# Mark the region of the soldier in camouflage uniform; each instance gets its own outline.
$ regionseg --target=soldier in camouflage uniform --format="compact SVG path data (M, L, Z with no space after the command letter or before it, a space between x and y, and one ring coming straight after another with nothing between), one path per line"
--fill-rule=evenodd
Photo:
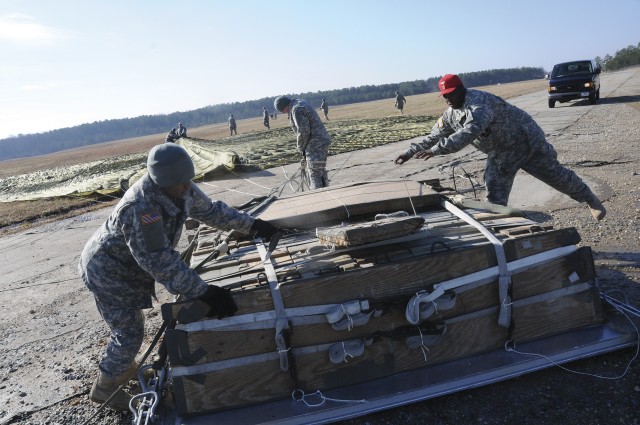
M263 107L263 125L268 129L270 129L270 119L269 114L266 108L267 107Z
M178 124L178 128L177 132L178 138L187 137L187 128L182 124L184 123L180 122Z
M172 128L165 138L165 142L168 143L174 143L179 137L177 133L176 128Z
M221 229L232 229L270 239L275 231L275 226L232 208L220 201L211 201L191 180L194 176L194 167L188 153L178 144L166 143L154 147L150 152L147 163L148 173L128 189L109 217L88 241L82 252L79 264L79 272L87 288L93 293L99 313L111 330L111 335L105 352L99 364L99 374L89 395L92 401L102 403L122 384L128 381L135 365L134 361L143 340L144 330L144 317L141 309L152 308L152 297L155 298L154 282L162 283L171 294L181 294L187 299L199 298L211 307L210 315L221 317L233 314L237 309L229 291L208 284L181 259L175 247L180 238L183 225L188 217ZM114 410L128 410L130 395L121 390L108 404Z
M306 169L310 182L310 188L315 189L329 186L329 181L326 169L326 164L331 138L315 109L306 100L292 99L285 96L280 96L274 100L275 109L282 113L288 113L291 125L297 137L297 148L306 163Z
M320 107L323 111L325 118L328 122L329 119L328 116L328 112L329 108L325 98L322 98L322 101Z
M547 142L543 131L529 114L494 95L486 92L465 88L457 75L447 74L439 82L439 88L449 107L438 120L429 136L419 143L413 143L405 153L397 157L395 163L402 164L413 157L426 160L434 156L456 152L470 144L487 154L485 177L487 201L506 206L516 173L520 169L579 202L586 202L589 206L593 217L597 220L603 219L606 214L606 210L594 193L574 172L560 164L553 146Z
M233 115L234 114L230 114L228 120L229 127L230 131L230 135L232 135L235 133L237 136L237 130L236 121Z
M395 93L396 97L395 106L403 115L403 108L406 101L405 97L398 92L400 91L396 91Z

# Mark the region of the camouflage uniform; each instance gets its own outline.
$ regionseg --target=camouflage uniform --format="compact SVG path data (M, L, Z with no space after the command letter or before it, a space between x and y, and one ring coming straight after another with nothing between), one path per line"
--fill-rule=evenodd
M263 107L263 125L269 129L270 129L269 116L269 114L265 107L264 109Z
M183 137L187 137L187 131L186 127L182 124L180 122L178 129L177 134L179 138Z
M171 294L184 294L187 299L199 297L205 293L208 285L180 257L174 249L180 238L183 224L189 216L212 226L248 233L254 219L248 215L232 208L220 201L212 201L194 184L183 200L172 200L146 174L128 190L104 224L90 238L81 254L79 272L86 286L94 295L99 312L111 330L111 337L100 364L101 371L111 377L120 376L133 361L141 345L144 333L144 322L141 309L151 308L155 281L164 285Z
M322 109L326 120L329 120L328 116L328 112L329 108L327 103L324 98L322 101L320 107Z
M403 113L403 109L405 102L406 104L406 99L398 92L396 92L396 96L395 107L402 113Z
M411 157L418 151L430 149L435 156L456 152L470 144L487 154L485 181L487 190L486 199L495 204L506 205L517 171L521 169L559 191L579 202L589 202L597 199L588 186L571 170L561 165L557 159L557 154L552 145L548 143L542 130L530 115L499 97L489 93L471 89L467 89L463 106L458 109L448 108L433 128L431 134L420 143L414 143L405 153Z
M179 138L175 129L176 128L172 128L165 138L165 142L168 143L173 143Z
M237 134L236 120L231 114L228 120L230 132L230 135L233 135L235 131L236 136Z
M291 99L291 103L289 112L291 125L297 137L297 148L306 160L307 170L310 182L310 188L313 189L330 186L326 169L326 164L331 138L315 109L306 100Z

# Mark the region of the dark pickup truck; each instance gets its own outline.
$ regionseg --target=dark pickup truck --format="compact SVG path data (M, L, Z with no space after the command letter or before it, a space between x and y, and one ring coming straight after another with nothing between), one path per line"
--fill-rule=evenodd
M549 108L554 108L556 102L562 103L577 99L588 99L590 104L595 104L600 96L600 81L599 74L602 72L600 67L594 60L579 60L555 65L551 73L548 88L548 102Z

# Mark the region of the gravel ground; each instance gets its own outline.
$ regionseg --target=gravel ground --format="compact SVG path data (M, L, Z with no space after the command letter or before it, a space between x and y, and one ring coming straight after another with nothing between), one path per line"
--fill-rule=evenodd
M106 411L94 416L96 409L87 399L97 362L106 342L107 331L97 315L92 301L75 275L75 263L55 263L54 251L67 249L64 242L52 240L44 252L34 252L25 256L36 258L39 276L55 276L60 282L68 280L68 285L39 286L37 279L7 278L0 289L5 315L0 331L0 424L56 424L75 425L87 422L96 424L131 424L131 415ZM420 424L438 425L485 424L640 424L640 364L637 360L628 366L637 351L630 348L568 364L569 371L554 367L507 381L345 421L344 425ZM555 228L576 227L583 238L582 244L593 247L600 284L605 288L617 288L625 291L634 305L640 306L640 155L640 89L631 96L614 93L600 102L569 127L548 136L558 151L560 160L581 175L587 174L606 190L605 203L609 213L603 222L595 223L581 205L560 209L552 208L529 212L533 219L552 224ZM76 229L85 240L104 218L106 213L96 212L50 224L13 241L28 249L37 240L51 234L61 235L68 229ZM157 308L147 313L147 340L150 341L161 320ZM5 253L12 248L0 243L0 252ZM25 311L19 308L26 302L33 306ZM168 301L168 294L160 292L161 301Z

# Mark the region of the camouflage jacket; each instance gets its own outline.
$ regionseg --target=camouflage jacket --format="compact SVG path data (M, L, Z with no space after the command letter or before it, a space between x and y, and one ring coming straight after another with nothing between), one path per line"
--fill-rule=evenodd
M448 108L438 120L429 136L419 143L413 143L405 153L412 156L418 151L430 149L435 155L441 155L456 152L471 144L484 153L490 154L512 156L518 152L528 152L532 150L541 149L546 142L543 132L530 115L499 97L486 92L471 89L467 89L465 100L462 107L458 109Z
M180 254L174 249L180 239L183 225L188 217L225 230L234 229L247 234L255 219L219 201L212 201L194 184L183 200L174 201L162 191L146 174L127 191L107 220L93 235L86 244L80 258L79 271L86 286L102 303L135 309L150 308L153 304L151 298L154 293L154 281L161 283L173 294L182 294L187 298L196 298L206 291L207 284L180 258Z
M291 105L289 113L290 117L290 121L297 138L297 149L302 155L306 151L308 147L313 148L320 146L327 146L331 144L331 138L315 109L305 100L292 99Z

